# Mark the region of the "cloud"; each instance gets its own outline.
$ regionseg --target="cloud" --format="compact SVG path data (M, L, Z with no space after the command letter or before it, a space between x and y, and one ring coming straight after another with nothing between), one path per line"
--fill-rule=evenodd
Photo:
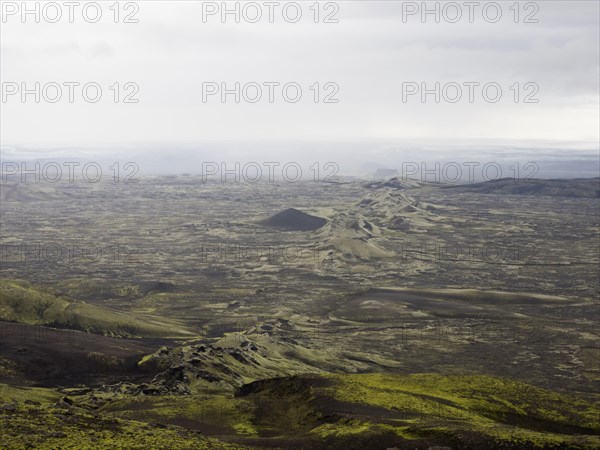
M270 140L442 139L465 143L475 138L540 139L598 142L598 79L599 75L598 2L539 2L538 23L514 23L506 2L502 21L490 24L480 17L472 23L402 21L402 2L339 2L338 23L315 23L306 2L302 21L290 24L280 17L273 23L202 22L201 2L140 2L139 23L115 23L111 19L94 24L79 20L74 23L21 23L14 21L3 24L0 71L3 82L94 81L103 87L103 100L95 104L83 102L48 104L9 102L1 104L2 143L74 144L133 143L142 141L187 142L228 139L261 141ZM402 101L402 82L432 83L497 82L503 87L503 100L493 105L484 101L439 104ZM303 87L302 101L290 105L279 96L276 102L202 102L202 83L262 83L272 81L281 83L296 82ZM527 81L539 85L539 104L514 103L511 88L517 82L520 90ZM139 85L138 104L115 103L112 87L119 82L120 100L129 93L122 89L128 81ZM328 81L339 85L339 104L323 104L324 86ZM315 83L319 83L319 102L315 103Z
M90 50L91 54L95 57L104 57L111 56L115 51L114 47L105 42L96 42L90 46Z

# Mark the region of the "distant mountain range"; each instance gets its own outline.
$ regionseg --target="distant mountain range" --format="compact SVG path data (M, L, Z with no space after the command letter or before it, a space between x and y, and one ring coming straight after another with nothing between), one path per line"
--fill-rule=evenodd
M466 185L458 185L443 187L449 189L458 189L486 194L522 195L535 196L552 196L582 198L600 198L600 178L594 178L570 179L553 179L547 180L539 179L517 180L510 178L506 178Z

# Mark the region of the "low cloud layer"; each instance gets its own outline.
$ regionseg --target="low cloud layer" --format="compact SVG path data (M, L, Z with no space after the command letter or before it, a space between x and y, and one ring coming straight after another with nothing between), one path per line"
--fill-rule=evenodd
M25 83L29 87L57 82L97 83L102 89L102 99L96 103L85 102L77 85L74 103L67 102L67 90L58 103L35 102L31 94L23 104L18 92L1 103L2 145L81 146L151 143L181 143L223 141L315 141L440 140L458 145L479 139L492 140L571 142L593 148L599 139L599 80L598 2L534 1L537 9L521 7L517 21L509 2L500 2L502 18L494 23L480 9L475 10L471 24L463 2L457 2L464 17L456 23L449 23L451 10L436 23L434 15L407 14L409 2L321 2L318 21L308 2L300 2L304 16L295 24L275 12L273 24L264 18L257 23L236 22L231 14L223 24L219 14L207 15L207 2L136 2L139 11L121 9L118 24L107 4L103 4L103 20L90 24L75 13L74 22L21 21L19 14L3 16L1 35L1 82ZM237 104L232 93L223 104L220 91L203 99L203 82L229 88L256 83L262 88L262 99L254 104L243 99ZM279 88L292 81L302 88L302 99L295 104L284 100ZM432 90L440 82L441 100L438 104L433 93L422 99L420 91L407 97L402 83ZM486 83L497 83L503 93L497 102L486 101L481 90ZM274 103L269 102L267 82L276 83ZM455 97L457 84L462 90L461 100L453 104L444 97ZM469 102L466 82L473 86L474 102ZM121 23L132 13L139 23ZM128 94L139 103L123 103ZM523 23L528 15L538 23ZM266 5L256 2L266 15ZM326 16L338 23L324 23ZM323 102L329 96L338 103ZM250 85L246 96L255 95ZM528 96L538 103L523 102Z

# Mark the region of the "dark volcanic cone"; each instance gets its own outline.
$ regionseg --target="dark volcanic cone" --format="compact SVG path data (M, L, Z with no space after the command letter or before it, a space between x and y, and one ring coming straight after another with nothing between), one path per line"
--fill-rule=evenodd
M263 225L297 231L308 231L320 228L327 223L326 219L319 217L310 215L293 208L289 208L269 218L262 222Z

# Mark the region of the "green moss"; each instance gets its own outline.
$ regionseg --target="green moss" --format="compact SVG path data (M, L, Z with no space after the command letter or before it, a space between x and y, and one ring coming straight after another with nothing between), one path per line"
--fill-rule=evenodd
M374 424L357 420L343 420L336 423L332 423L324 424L311 430L311 432L323 437L334 436L343 436L360 434L371 431L375 428Z
M96 416L76 410L66 410L45 405L41 406L24 406L20 405L16 411L2 412L0 432L0 439L3 448L10 449L24 448L31 446L49 449L198 449L239 449L245 447L225 443L176 427L159 427L141 422L105 416Z
M599 406L582 399L515 381L475 375L466 376L369 374L327 375L325 384L320 377L295 377L268 381L256 392L240 397L220 393L184 396L135 396L119 395L96 412L97 418L76 407L65 421L63 409L52 406L63 394L47 389L19 389L0 385L3 399L18 401L17 410L0 412L8 430L1 431L9 444L17 446L19 436L25 437L28 443L46 448L69 448L76 443L82 448L142 448L145 444L153 448L226 448L222 442L214 443L194 433L174 426L188 423L232 439L260 437L306 438L313 442L342 442L358 439L362 442L394 442L394 436L406 440L443 443L461 441L465 433L482 447L600 448ZM349 404L337 410L322 410L323 405L332 405L332 400ZM41 406L23 405L25 399L43 402ZM45 434L39 430L63 433L66 437ZM150 423L160 423L167 427L155 427Z
M18 402L24 402L27 400L45 403L55 402L62 397L62 394L53 389L24 387L15 387L4 384L0 384L0 403L5 402L17 401Z
M366 404L400 412L404 418L415 418L411 430L423 430L427 433L416 431L417 434L430 434L440 425L445 430L467 430L510 442L528 442L541 447L559 444L595 445L600 443L600 437L594 436L600 428L599 420L600 410L597 405L563 394L542 389L520 382L480 375L458 376L445 376L433 374L424 374L403 376L384 374L360 374L356 375L329 375L336 385L328 390L334 398L348 402ZM577 434L589 436L573 436Z
M166 423L178 421L189 421L197 423L203 423L230 429L231 434L256 435L257 431L252 422L253 405L244 399L239 399L224 395L217 396L195 395L193 396L173 396L124 398L113 403L102 409L103 413L116 413L121 417L146 421L156 421Z
M130 311L126 312L113 310L109 308L78 301L79 297L75 294L68 298L63 295L48 293L37 287L28 283L14 280L0 279L0 320L12 321L32 325L43 325L68 328L102 335L122 337L158 337L193 336L193 333L187 330L176 320L148 315Z
M258 431L256 427L251 424L247 423L238 423L234 425L233 424L233 428L238 434L255 437L258 436Z
M29 324L44 324L53 322L63 317L65 309L69 306L70 302L63 298L41 292L28 283L4 279L0 279L0 320L17 321Z
M15 377L19 374L18 365L14 361L1 357L0 358L0 376L7 377Z
M150 355L145 355L137 364L139 367L143 366L147 363L148 363L152 360L154 356L153 354L148 354Z

